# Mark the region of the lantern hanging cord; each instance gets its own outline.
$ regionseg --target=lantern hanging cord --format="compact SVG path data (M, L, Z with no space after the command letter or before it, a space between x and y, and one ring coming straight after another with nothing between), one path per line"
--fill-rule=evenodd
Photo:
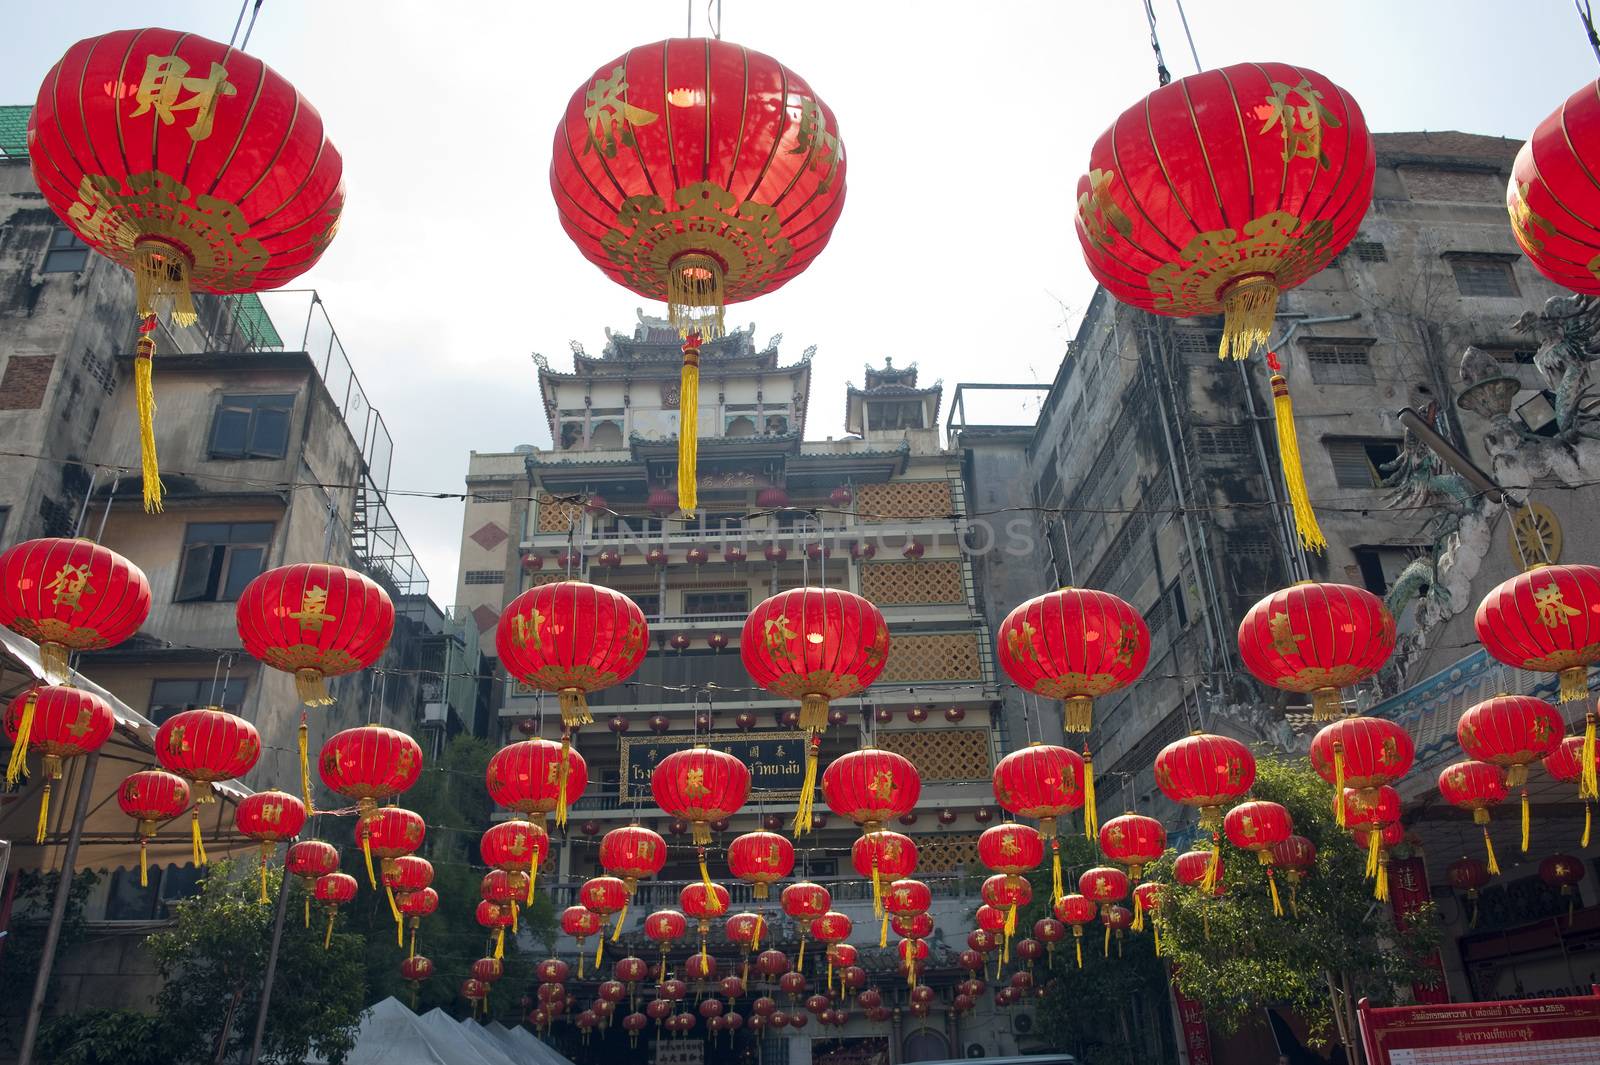
M1180 19L1197 73L1203 70L1194 42L1187 19L1182 0L1175 0Z
M1597 61L1600 61L1600 36L1597 32L1593 21L1592 6L1589 0L1575 0L1575 7L1591 48L1595 54Z
M1144 0L1144 6L1150 30L1150 44L1155 55L1158 82L1161 87L1169 84L1171 80L1171 75L1165 63L1157 33L1156 24L1156 19L1151 0Z

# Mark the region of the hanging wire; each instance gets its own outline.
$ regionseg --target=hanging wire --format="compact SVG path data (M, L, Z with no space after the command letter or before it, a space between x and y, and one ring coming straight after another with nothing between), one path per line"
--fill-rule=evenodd
M721 0L707 0L706 21L712 37L720 41L722 34L722 7ZM715 17L713 22L713 6L715 10Z
M1203 70L1194 42L1183 5L1183 0L1175 0L1182 25L1197 73Z
M231 673L231 668L234 661L234 653L228 652L218 656L214 669L213 678L210 695L208 702L210 706L220 706L218 695L219 688L218 683L219 671L221 675L221 686L222 698L226 699L226 689Z
M1594 23L1591 4L1588 0L1575 0L1575 7L1590 45L1596 56L1597 61L1600 61L1600 36L1597 32Z
M230 48L234 45L243 22L245 12L249 5L250 0L242 0L241 6L231 35L228 43Z
M248 25L246 26L243 40L238 44L241 51L247 47L255 24L264 0L255 0Z
M1150 43L1156 58L1156 67L1159 86L1167 86L1171 80L1171 75L1165 63L1156 29L1156 19L1151 0L1144 0L1144 6L1150 30Z

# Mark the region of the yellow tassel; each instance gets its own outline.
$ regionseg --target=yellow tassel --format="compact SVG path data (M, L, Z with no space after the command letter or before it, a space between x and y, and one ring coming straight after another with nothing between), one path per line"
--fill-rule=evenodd
M330 906L328 913L328 919L324 941L324 950L328 950L331 943L331 937L333 930L336 910Z
M1219 352L1221 358L1245 359L1257 349L1266 345L1274 319L1280 291L1271 277L1264 274L1243 278L1228 288L1223 296L1224 325Z
M528 885L525 898L525 904L531 906L534 900L536 879L539 869L540 848L534 845L531 849L528 879Z
M1097 814L1092 756L1086 748L1083 753L1084 773L1084 817L1086 838L1093 844L1097 839L1099 826Z
M38 645L38 653L41 669L47 682L53 684L66 684L70 682L71 674L69 663L71 651L62 644L44 639Z
M1092 728L1092 714L1093 700L1088 695L1068 696L1064 701L1064 731L1071 733L1088 733Z
M29 691L17 724L17 729L6 771L6 783L13 786L28 775L27 760L36 708L36 692Z
M1586 700L1588 693L1587 666L1576 666L1559 671L1559 687L1558 700L1563 703Z
M814 793L818 774L818 762L820 750L820 736L813 734L807 742L806 763L805 773L799 793L796 812L792 827L792 837L797 839L811 830L813 814Z
M597 937L597 946L594 959L594 972L599 973L602 962L605 939L603 934Z
M1136 932L1141 932L1145 929L1144 907L1142 901L1136 896L1133 901L1133 918L1132 929Z
M699 854L699 870L705 895L706 910L711 913L720 913L722 908L719 898L713 889L705 859L704 849L700 849Z
M578 954L578 978L581 980L584 976L584 964L586 952L581 945Z
M1590 845L1590 841L1592 818L1592 804L1585 804L1585 817L1584 828L1581 843L1581 848L1586 848Z
M1367 828L1368 841L1367 856L1365 871L1365 877L1372 880L1378 875L1381 844L1381 826L1372 825Z
M755 953L760 951L760 943L764 928L764 918L757 915L750 952Z
M514 899L510 902L512 921L511 928L513 936L517 936L519 923L519 908Z
M1347 822L1344 797L1346 774L1346 768L1342 743L1336 742L1333 747L1333 755L1335 775L1335 792L1333 804L1337 824L1341 828L1347 827Z
M366 868L372 888L376 889L378 883L375 875L370 844L370 830L362 831L362 847Z
M399 910L392 886L386 881L384 885L387 899L392 915L398 926L403 926L403 917ZM397 937L397 945L399 945L399 941Z
M1312 717L1313 722L1326 722L1336 720L1343 716L1343 705L1342 696L1337 688L1316 688L1311 694L1313 712Z
M1004 934L1008 938L1015 935L1017 920L1017 905L1013 904L1008 910L1004 930Z
M1074 930L1079 933L1075 938L1075 948L1077 968L1081 970L1083 965L1081 930ZM999 974L997 973L997 979Z
M622 929L625 923L628 908L626 901L619 911L611 939L614 942L618 941Z
M1163 952L1160 929L1160 921L1156 917L1152 916L1151 926L1154 943L1154 952L1158 957L1163 955Z
M1379 871L1376 880L1374 896L1376 900L1386 902L1389 898L1388 863L1385 859L1380 865Z
M1528 791L1524 788L1521 792L1521 852L1527 853L1530 845L1531 829L1531 817Z
M42 791L40 808L36 831L35 843L41 845L46 841L49 804L52 787L51 780L47 777Z
M136 390L135 395L141 450L142 491L144 508L147 513L161 512L164 487L161 481L153 424L156 408L153 388L152 369L155 341L149 334L145 332L137 341L134 364Z
M807 694L802 696L798 722L798 727L802 730L814 734L825 732L828 727L829 700L826 696L819 694Z
M588 706L584 690L575 686L558 690L558 702L563 726L569 731L584 725L592 723L593 719ZM570 747L570 737L564 737L565 744Z
M800 937L800 942L795 972L803 972L804 968L806 948L806 939L803 932Z
M880 940L879 944L880 948L886 948L887 944L887 934L890 923L890 916L886 911L883 915L880 931Z
M298 751L303 800L308 817L315 813L312 795L308 753L309 741L307 716L303 710L298 730Z
M140 864L140 884L141 888L148 887L148 866L147 841L142 835L139 842Z
M309 929L310 901L310 895L308 894L305 899L304 904L304 927Z
M828 992L830 996L832 995L834 972L833 960L830 954L828 958L827 974L826 976Z
M1499 876L1501 871L1494 850L1488 827L1484 826L1483 833L1487 856L1487 867L1491 876Z
M884 912L882 902L881 877L879 865L875 846L872 867L872 886L873 912L875 916L882 916Z
M697 338L692 346L685 342L680 380L678 447L678 496L680 508L687 514L692 514L697 508L698 417L699 399L699 354Z
M1202 885L1203 892L1208 896L1214 893L1216 885L1222 874L1220 840L1217 834L1213 833L1210 861L1208 863Z
M497 959L503 959L504 955L505 929L502 925L497 931L496 945L493 957Z
M1103 956L1109 958L1109 949L1111 938L1111 926L1106 924L1104 932Z
M192 848L192 857L196 868L207 864L207 858L203 843L198 808L191 810Z
M1269 888L1272 902L1274 915L1278 917L1284 917L1284 909L1281 901L1275 877L1269 867L1268 874Z
M1052 908L1064 895L1064 881L1060 850L1059 839L1052 838L1052 895L1051 902Z
M1310 551L1321 552L1328 544L1319 525L1308 494L1294 420L1293 406L1286 379L1281 374L1272 374L1270 381L1274 402L1274 410L1280 463L1298 535L1303 546ZM1313 693L1314 720L1329 720L1337 716L1337 709L1329 713L1328 695L1332 697L1334 709L1338 706L1336 692L1330 691L1326 696L1321 692ZM1265 341L1265 329L1270 328L1272 311L1276 307L1277 289L1271 289L1271 300L1260 341ZM1246 357L1248 347L1242 355L1236 342L1234 349L1236 357ZM1225 351L1229 343L1225 333L1223 344Z
M1579 798L1600 799L1600 780L1597 780L1596 753L1597 715L1592 712L1587 714L1581 755L1580 788Z

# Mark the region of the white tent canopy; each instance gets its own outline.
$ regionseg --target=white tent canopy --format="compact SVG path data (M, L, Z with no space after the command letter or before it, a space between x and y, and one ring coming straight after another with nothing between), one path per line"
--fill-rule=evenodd
M405 1006L394 998L389 997L372 1006L364 1015L358 1030L354 1047L346 1059L346 1065L456 1065L451 1060L438 1053L432 1045L419 1019Z
M345 1065L573 1065L523 1028L508 1029L494 1021L485 1026L469 1020L458 1022L437 1007L420 1017L391 996L370 1007L363 1017L354 1045Z

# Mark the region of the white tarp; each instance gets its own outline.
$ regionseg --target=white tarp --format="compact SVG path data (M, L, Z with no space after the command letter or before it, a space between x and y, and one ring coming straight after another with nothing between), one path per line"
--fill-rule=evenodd
M509 1034L518 1044L526 1048L531 1056L531 1060L539 1065L574 1065L570 1060L555 1050L524 1027L519 1026L510 1030Z
M504 1065L504 1055L496 1051L496 1056L492 1058L485 1055L463 1030L458 1023L441 1009L436 1007L419 1018L419 1026L430 1044L444 1059L444 1065Z
M436 1052L418 1018L403 1004L390 996L373 1006L363 1015L353 1048L345 1060L347 1065L454 1065Z
M515 1060L512 1054L477 1022L470 1019L459 1021L457 1026L462 1038L485 1060L492 1065L528 1065L528 1063Z

